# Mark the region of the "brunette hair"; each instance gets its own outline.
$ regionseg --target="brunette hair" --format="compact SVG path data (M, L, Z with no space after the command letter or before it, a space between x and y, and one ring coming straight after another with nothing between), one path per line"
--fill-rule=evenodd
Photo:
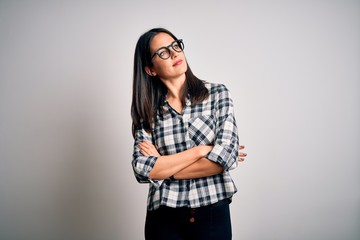
M133 89L131 109L132 125L132 133L134 137L136 129L143 128L150 133L152 130L152 126L154 122L154 117L156 113L162 105L167 91L166 87L157 76L150 76L145 71L145 66L152 67L152 62L150 48L151 40L159 33L165 33L171 36L174 40L178 40L171 32L163 28L154 28L141 35L135 47L133 77ZM209 91L205 86L203 81L196 77L192 72L188 64L187 66L186 77L186 84L185 89L182 95L182 103L185 104L187 94L190 94L190 99L192 104L198 103L206 99L209 95Z

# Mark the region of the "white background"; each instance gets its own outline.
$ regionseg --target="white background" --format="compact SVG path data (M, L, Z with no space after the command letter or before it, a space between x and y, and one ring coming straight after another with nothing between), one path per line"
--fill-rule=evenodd
M136 183L131 166L133 141L131 133L130 106L131 102L133 55L135 44L140 34L154 27L166 27L185 42L185 54L194 73L200 78L225 84L230 90L233 97L241 144L246 145L247 160L231 173L239 191L234 197L231 207L233 224L233 239L238 240L339 240L360 240L360 71L360 2L355 0L271 1L264 0L212 1L118 1L0 1L0 239L35 240L62 240L66 239L103 240L142 240L146 206L147 186Z

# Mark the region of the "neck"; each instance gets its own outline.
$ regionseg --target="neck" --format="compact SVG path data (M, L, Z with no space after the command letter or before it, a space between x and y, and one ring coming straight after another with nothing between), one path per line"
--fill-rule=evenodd
M168 100L169 98L174 99L181 99L181 97L185 87L185 78L186 80L185 74L180 77L174 79L168 80L162 80L163 84L164 83L168 90L166 98L167 96Z

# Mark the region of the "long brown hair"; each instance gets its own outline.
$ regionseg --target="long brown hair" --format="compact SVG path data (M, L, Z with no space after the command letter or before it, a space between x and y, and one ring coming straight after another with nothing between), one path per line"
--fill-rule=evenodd
M171 36L174 40L178 40L171 32L163 28L154 28L141 35L135 47L133 81L133 91L131 108L132 126L132 133L134 137L136 129L143 128L148 132L151 132L151 128L154 121L154 117L156 113L162 105L167 91L166 87L157 76L149 76L145 71L146 66L152 67L150 47L151 42L155 35L159 33L165 33ZM187 94L190 94L190 99L192 104L198 103L206 99L209 95L208 89L204 86L204 81L196 77L192 72L188 64L187 66L186 77L186 84L185 89L182 95L182 103L185 104Z

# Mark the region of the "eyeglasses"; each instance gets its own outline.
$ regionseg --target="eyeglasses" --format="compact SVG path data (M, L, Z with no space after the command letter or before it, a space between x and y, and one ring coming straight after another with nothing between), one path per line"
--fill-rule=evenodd
M165 60L169 58L171 56L171 52L170 47L176 52L182 52L184 48L183 40L181 39L179 39L174 41L168 46L159 48L151 57L151 59L154 58L155 55L158 55L161 59Z

